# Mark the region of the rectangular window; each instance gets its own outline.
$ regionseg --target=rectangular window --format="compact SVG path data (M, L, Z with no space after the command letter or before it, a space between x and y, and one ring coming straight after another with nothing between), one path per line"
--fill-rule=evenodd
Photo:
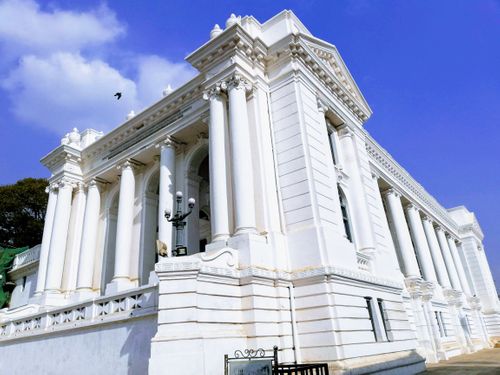
M442 316L442 312L435 311L435 317L437 322L441 337L446 337L447 335L446 324L445 326L444 321Z
M372 330L374 337L375 341L378 341L378 338L376 333L374 316L372 306L372 302L371 304L372 298L370 297L365 297L365 299L369 316L369 317L371 324Z
M329 128L328 134L330 149L334 165L337 165L337 162L335 152L335 147L333 139L333 130L332 132Z
M333 161L334 165L339 165L340 163L339 150L339 142L337 132L334 126L327 120L326 120L328 125L327 126L328 135L329 139L329 143Z
M384 308L384 304L383 300L379 298L377 301L378 306L384 329L386 337L387 337L387 341L391 341L389 338L389 336L387 328L387 322L386 313Z
M447 328L443 318L442 312L439 312L439 315L441 320L441 324L443 328L444 336L448 336Z

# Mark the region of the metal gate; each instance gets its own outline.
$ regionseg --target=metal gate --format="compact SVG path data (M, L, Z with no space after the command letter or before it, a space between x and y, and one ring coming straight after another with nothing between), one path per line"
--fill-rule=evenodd
M278 362L278 346L273 346L273 355L266 356L265 350L260 348L256 350L252 349L236 350L232 358L225 354L224 361L224 375L232 375L234 374L243 375L248 373L269 374L272 370L272 375L329 375L328 365L324 363L294 364L283 364ZM261 367L258 371L255 367L251 370L246 370L244 366L254 366ZM239 366L239 369L231 368L232 364ZM243 363L243 369L241 366Z
M328 365L325 363L320 363L318 364L305 364L289 365L279 364L275 367L273 375L329 375Z

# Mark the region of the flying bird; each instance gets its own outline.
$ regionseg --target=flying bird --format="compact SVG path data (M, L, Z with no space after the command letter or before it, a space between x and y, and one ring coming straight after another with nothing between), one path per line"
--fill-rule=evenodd
M121 98L122 94L121 92L118 92L113 95L118 98L116 99L119 100Z

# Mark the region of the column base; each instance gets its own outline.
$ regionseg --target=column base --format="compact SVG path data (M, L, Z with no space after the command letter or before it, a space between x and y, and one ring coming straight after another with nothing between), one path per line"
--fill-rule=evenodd
M208 252L220 250L227 247L228 240L226 239L219 239L221 240L216 240L206 245L205 250L205 252Z
M257 266L270 269L274 269L274 256L269 245L266 237L260 235L249 233L240 233L228 239L227 244L228 247L238 250L239 256L239 263L240 267Z
M121 292L135 288L137 286L136 283L127 278L115 278L108 284L107 284L105 292L106 295L116 294Z
M88 289L80 289L82 290L78 290L73 294L72 299L73 302L80 302L94 299L94 298L98 297L99 294L95 291Z
M70 300L64 296L65 295L58 291L45 291L38 297L35 303L45 307L56 307L63 306L71 302L71 300Z

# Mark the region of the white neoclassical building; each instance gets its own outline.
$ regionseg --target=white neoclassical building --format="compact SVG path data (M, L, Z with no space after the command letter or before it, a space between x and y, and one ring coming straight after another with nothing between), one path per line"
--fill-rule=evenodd
M105 135L95 130L72 131L41 161L52 172L42 244L18 256L9 275L17 282L9 309L0 310L0 369L9 374L223 374L224 356L238 349L279 347L279 362L327 362L331 373L417 373L428 363L489 347L500 334L500 305L482 243L483 234L473 213L462 206L446 210L363 129L372 112L334 45L314 37L291 11L284 11L263 23L252 17L229 17L224 30L216 25L206 43L186 58L199 73L196 77ZM197 200L184 232L187 256L171 256L178 238L164 211L176 211L176 191L182 192L185 211L188 196ZM157 255L157 243L166 245L166 256Z

